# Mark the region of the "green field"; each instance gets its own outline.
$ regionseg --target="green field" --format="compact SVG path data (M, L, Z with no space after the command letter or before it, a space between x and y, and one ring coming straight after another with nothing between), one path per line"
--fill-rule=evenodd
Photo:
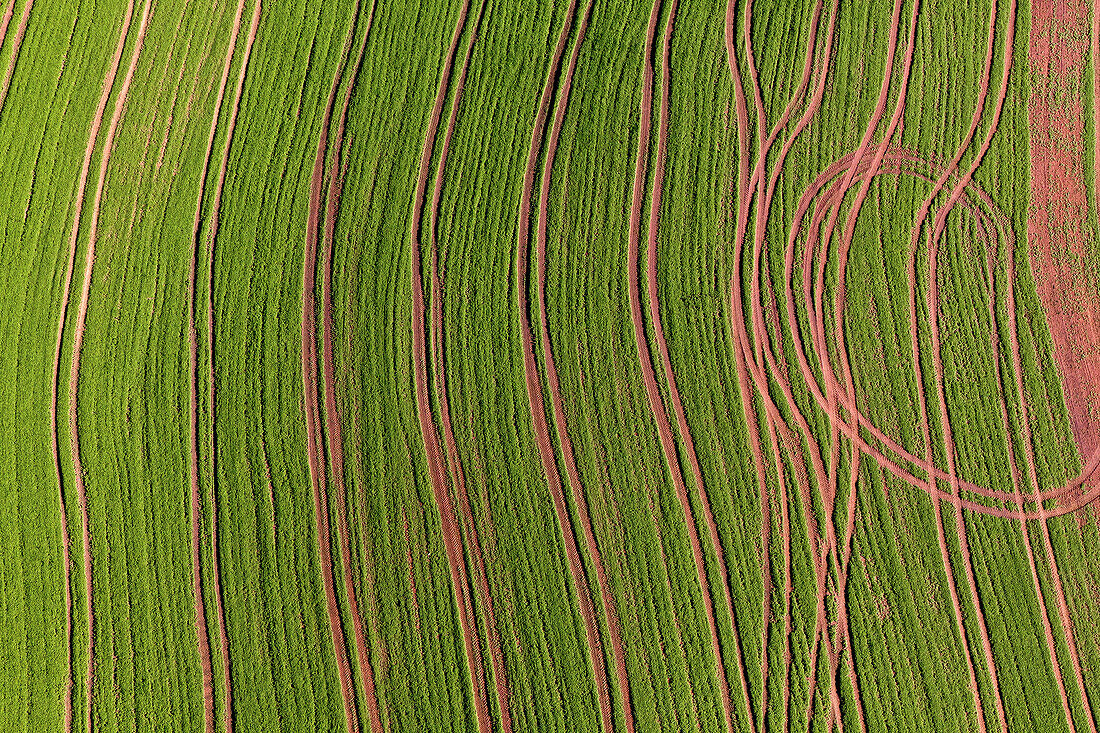
M1029 252L1032 6L1003 0L884 1L672 0L454 0L312 3L295 0L7 0L0 14L0 268L0 731L768 731L1096 731L1091 704L1100 694L1100 534L1092 507L1053 517L1065 501L1030 499L1079 475L1082 465ZM902 468L881 468L814 396L834 370L844 392L846 354L857 409L919 462L904 462L864 425L858 440ZM842 334L833 319L847 218L879 146L884 154L851 227ZM951 497L949 474L1005 495L958 494L996 512L1044 513L1023 522L929 499L930 486ZM850 171L821 175L867 142L831 228L824 195ZM1085 107L1084 186L1093 202L1092 92L1070 88ZM907 267L915 256L919 365L913 358ZM828 255L810 254L812 293L804 292L803 252L810 234L829 239ZM935 288L928 278L932 222L944 211ZM1092 79L1090 39L1063 32ZM821 297L820 344L803 300ZM795 211L816 182L826 184L801 219ZM1097 215L1090 207L1083 223L1090 248ZM928 480L925 455L945 476Z

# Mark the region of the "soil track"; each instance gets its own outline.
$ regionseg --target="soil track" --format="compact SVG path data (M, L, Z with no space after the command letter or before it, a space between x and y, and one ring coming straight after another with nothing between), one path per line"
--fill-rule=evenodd
M655 0L651 12L644 51L645 60L639 117L640 123L628 241L628 286L635 341L651 414L654 418L665 458L684 517L711 638L711 646L727 731L735 730L729 684L719 636L712 591L706 572L704 555L672 428L655 375L650 348L646 335L640 288L639 269L642 209L648 166L647 160L650 141L656 33L662 2ZM651 191L648 226L647 268L648 313L660 355L665 380L677 419L678 431L694 475L696 492L702 506L712 545L717 557L733 632L734 646L744 697L746 722L751 731L755 729L744 659L728 582L728 571L689 427L677 387L660 315L657 269L658 230L669 122L670 48L678 1L672 0L669 6L662 42L662 68L657 147L653 163L654 177ZM766 665L762 665L762 689L766 689ZM768 547L765 541L762 555L768 557Z
M1028 122L1032 173L1028 235L1030 260L1052 338L1070 424L1082 458L1095 450L1100 442L1100 428L1095 417L1096 397L1100 389L1100 377L1093 357L1100 349L1100 294L1077 263L1088 259L1087 235L1088 204L1083 165L1084 110L1081 102L1084 90L1085 46L1082 40L1090 9L1085 2L1052 3L1048 0L1034 2L1029 43L1029 64L1040 71L1031 87ZM1084 685L1073 626L1045 519L1040 520L1063 631L1090 730L1096 732L1095 720ZM1034 475L1031 435L1027 435L1029 474ZM1092 59L1097 58L1094 35Z
M550 175L578 56L592 8L591 0L582 15L574 48L554 102L554 80L557 76L575 17L577 2L572 0L548 70L533 128L521 197L517 238L517 289L525 358L525 378L536 442L566 548L572 579L585 627L603 729L607 733L614 730L612 705L594 601L585 573L563 489L546 418L546 408L535 357L529 312L527 259L529 252L530 211L539 152L552 102L555 110L542 177L536 235L537 280L542 348L553 411L555 429L566 465L566 472L589 554L595 567L608 629L626 728L633 732L634 726L630 690L616 607L592 528L583 487L575 463L575 456L566 421L548 329L545 293L546 234Z
M459 454L450 414L444 350L444 332L442 279L439 273L438 232L439 207L444 183L444 174L466 79L485 8L482 2L472 29L461 68L454 86L455 91L439 154L429 213L429 255L431 259L431 306L430 337L434 370L434 386L446 451L447 463L452 486L456 492L462 514L462 525L476 568L477 593L486 616L487 632L496 695L502 730L508 733L512 730L509 689L496 614L488 580L481 540L467 491L465 473Z
M1029 85L1028 120L1031 180L1027 226L1029 257L1037 290L1046 317L1071 428L1082 459L1090 455L1100 443L1100 374L1095 357L1100 351L1100 292L1088 264L1093 249L1088 232L1089 207L1084 165L1086 155L1084 102L1088 23L1092 5L1082 0L1032 2L1028 55L1029 66L1034 72Z
M758 156L751 182L748 173L747 133L749 122L738 67L734 37L735 11L732 1L727 7L726 24L726 50L730 72L733 79L738 123L740 196L735 236L733 262L740 264L755 187L760 190L767 150L790 118L808 83L815 36L808 37L807 60L798 92L790 101L779 123L766 140L758 133ZM802 456L795 448L796 443L768 392L767 379L758 363L763 349L773 363L766 337L757 340L756 361L742 311L741 273L735 270L730 287L730 319L732 323L741 397L758 474L763 482L762 459L748 379L751 374L758 395L763 398L770 435L779 426L794 455ZM825 624L825 566L818 557L819 548L805 466L798 474L810 549L817 578L817 608L813 646L811 650L811 674L816 675L818 646ZM839 3L833 2L817 86L799 121L782 148L766 194L765 203L769 203L784 160L795 140L819 109L824 91ZM800 413L796 409L794 413L806 439L818 487L825 486L827 479L815 440ZM751 7L747 5L744 26L746 37L751 26ZM813 714L812 696L815 685L811 678L807 717ZM833 722L840 720L839 701L833 698ZM789 389L781 383L788 401L794 403ZM830 639L825 635L826 652L831 658ZM746 53L751 56L751 46L746 38ZM776 471L784 470L780 462ZM761 485L762 502L765 488Z
M211 122L196 201L192 233L192 249L188 279L189 388L189 419L192 565L193 595L196 612L196 637L203 683L204 723L207 733L215 731L215 699L211 653L202 583L201 536L203 500L199 476L200 462L198 443L198 341L195 306L197 266L201 244L202 202L219 119L229 76L232 59L236 51L245 2L240 0L233 23L215 104L215 111ZM211 543L214 555L213 570L223 672L223 723L226 733L233 732L233 707L227 636L220 584L220 566L217 561L216 501L212 501L214 519L211 523ZM208 335L210 394L210 408L211 494L213 498L214 464L213 387L214 377L212 357L212 327ZM222 172L214 201L220 201L226 163L240 96L239 85L222 161ZM242 64L242 81L255 32L255 20L258 16L259 4L257 0L253 23ZM208 232L211 253L216 232L215 224ZM208 301L208 327L213 323L211 294ZM211 256L208 262L211 291L213 262Z
M329 628L337 664L347 733L358 733L360 728L355 689L336 592L331 553L331 542L326 469L324 464L325 444L325 427L322 423L317 380L319 369L317 350L315 297L318 247L328 139L338 89L344 74L358 21L360 6L357 2L352 12L343 46L343 53L332 81L322 120L312 174L303 260L301 347L301 362L307 438L307 455L313 493L321 577L326 596Z
M448 488L444 459L431 410L427 346L428 325L424 300L421 244L420 240L428 178L431 173L430 165L459 43L468 18L469 0L464 0L446 57L423 145L410 225L410 261L412 296L412 338L413 364L416 387L417 412L436 504L440 515L441 527L465 645L468 669L472 682L475 712L480 733L489 733L491 723L477 625L469 592L470 586L464 555L461 534ZM471 34L470 44L475 40L476 32Z
M6 101L11 81L19 56L21 47L33 6L33 0L28 0L25 6L12 43L12 50L2 83L0 83L0 110L2 110ZM3 18L0 22L0 46L4 42L13 12L14 0L11 0Z
M80 458L77 406L80 357L91 282L91 266L94 260L95 233L106 168L113 145L114 134L144 36L150 9L145 5L138 41L135 45L131 65L108 130L108 142L104 145L95 199L81 299L74 329L74 340L69 385L69 416L71 457L74 465L74 486L81 515L84 576L85 610L87 622L87 666L85 676L85 730L92 730L92 709L94 674L94 615L91 541L89 513L83 469ZM134 10L134 0L129 1L111 67L106 76L97 109L92 121L77 189L76 207L70 237L70 248L56 339L50 420L55 467L60 491L63 496L63 476L61 465L57 419L61 351L74 271L84 197L93 153L108 101L121 61ZM71 688L72 684L70 648L69 694L65 712L65 725L67 732L72 726ZM69 627L71 631L71 599L70 595Z
M346 88L336 133L332 142L333 153L329 174L321 265L322 271L322 372L324 392L325 433L337 509L337 527L344 587L352 623L356 654L371 732L380 733L382 726L372 666L352 571L351 542L347 516L342 420L336 399L336 380L333 349L333 308L332 287L335 229L343 182L341 162L350 99L356 83L373 21L375 5L372 1L349 82Z
M998 327L995 310L994 267L993 263L994 253L991 248L987 255L985 274L989 289L987 297L989 322L994 354L994 365L1005 440L1005 448L1009 461L1010 474L1017 497L1017 506L1023 508L1023 495L1020 487L1021 480L1011 439L1013 432L1003 387L1000 359L1001 352ZM1074 731L1074 724L1067 697L1059 663L1047 606L1041 585L1028 528L1026 520L1018 520L1037 599L1039 604L1044 633L1052 668L1063 705L1063 709L1070 731ZM1028 459L1033 463L1029 442ZM1019 370L1020 364L1014 362L1014 369ZM1018 345L1018 339L1013 339L1014 345ZM1018 384L1018 390L1022 385L1022 379ZM1018 391L1019 397L1025 393ZM1016 371L1018 376L1023 372Z

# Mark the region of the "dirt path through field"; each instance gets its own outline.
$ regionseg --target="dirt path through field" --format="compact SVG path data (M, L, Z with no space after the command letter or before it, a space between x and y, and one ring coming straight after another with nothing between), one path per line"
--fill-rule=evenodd
M628 234L628 287L635 341L650 410L656 424L663 452L684 517L709 630L715 671L727 730L735 730L733 708L714 606L714 594L707 577L704 554L673 431L656 378L652 355L645 331L639 268L642 210L649 160L656 37L662 2L655 0L650 16L644 52L645 63L639 116L640 126L635 166L633 197ZM678 3L672 0L668 9L662 42L662 67L657 146L652 163L654 174L649 207L646 274L649 318L660 355L663 373L676 416L679 436L687 454L719 567L733 631L734 649L744 697L745 722L751 731L756 727L737 622L728 584L728 573L716 524L708 500L697 455L677 387L660 315L657 257L659 220L668 137L671 40ZM767 557L768 549L765 543L762 554ZM766 667L762 675L766 689Z
M372 665L353 575L350 532L348 527L342 420L336 397L336 380L333 343L333 253L336 223L342 190L344 170L341 163L347 119L351 99L362 63L373 21L375 5L372 1L345 93L335 136L332 142L332 160L329 171L323 244L321 255L322 284L322 350L325 428L324 437L327 446L337 511L337 530L345 593L352 622L356 655L370 728L375 733L380 733L382 726Z
M442 195L446 165L472 55L485 11L485 3L481 3L472 28L461 68L454 84L454 96L441 144L429 210L428 239L430 263L431 302L430 335L435 392L446 451L446 456L451 485L455 490L461 512L461 522L475 567L478 599L484 611L491 663L501 727L505 733L512 731L509 687L496 613L489 585L481 539L468 494L464 468L462 464L450 414L444 347L443 282L440 273L437 235L440 203Z
M416 387L417 412L437 508L439 512L443 536L465 644L468 669L472 681L475 712L480 733L489 733L491 723L478 629L469 593L470 585L456 513L449 493L445 462L430 404L430 383L428 371L428 325L423 290L421 232L428 179L431 173L430 165L459 43L468 18L469 0L465 0L460 11L444 65L423 146L410 226L413 364ZM477 34L471 33L470 44Z
M1090 456L1100 444L1100 321L1100 294L1093 268L1088 264L1095 254L1089 230L1089 206L1085 175L1085 112L1087 35L1091 5L1083 0L1036 0L1031 7L1028 60L1033 73L1029 87L1028 116L1031 180L1027 234L1031 267L1054 346L1054 358L1060 375L1071 428L1082 458Z
M121 110L144 37L150 10L148 4L144 8L138 41L135 45L129 71L116 103L115 111L108 129L108 142L104 145L93 209L93 221L90 229L81 299L74 328L74 340L69 383L69 417L71 457L74 465L74 486L81 515L85 605L87 625L87 666L85 674L85 729L91 732L94 673L94 638L93 567L89 510L82 464L80 459L77 414L80 357L90 291L96 227L106 171ZM57 415L61 349L74 272L83 202L93 153L108 101L121 61L134 10L134 0L129 1L111 66L104 80L103 89L91 126L78 184L76 206L70 237L70 249L56 339L51 417L55 463L60 487L62 480L58 442ZM72 729L71 707L66 707L66 730Z
M528 294L528 266L531 202L534 190L539 153L552 103L555 110L540 191L536 248L540 333L556 431L566 465L566 471L588 553L595 567L618 681L621 705L627 730L633 732L634 726L630 690L616 607L592 528L583 487L575 463L575 456L565 417L548 330L545 296L545 242L550 172L579 52L592 7L591 0L584 11L578 29L577 40L555 98L554 84L575 18L577 2L572 0L552 57L534 123L521 196L517 235L517 290L525 359L525 378L536 443L564 542L574 588L586 630L589 660L592 666L603 730L608 733L614 730L613 710L595 603L585 572L563 489L546 418L546 408L534 350L534 338L530 322Z
M196 617L196 639L202 676L205 732L212 733L215 729L215 706L214 675L202 582L201 539L203 500L200 479L198 407L198 337L196 321L196 283L199 254L201 248L202 206L218 123L228 82L232 59L236 53L245 0L239 0L224 61L208 138L196 201L192 233L192 249L188 279L189 387L189 445L191 504L192 586ZM223 725L226 733L233 732L233 707L227 636L220 584L220 566L216 560L212 563L223 673ZM208 296L208 347L210 391L208 408L211 419L209 441L211 456L211 497L214 497L215 470L213 426L213 318L212 293ZM236 117L236 106L239 102L240 88L238 84L235 106L231 116L214 208L216 212L224 180L224 172ZM256 0L253 24L241 66L242 76L247 64L259 11L259 0ZM212 499L211 545L216 559L218 541L216 529L217 504ZM211 253L217 232L215 223L207 231ZM210 256L207 263L210 273L209 285L212 292L213 278L213 260ZM211 213L210 220L216 220L216 213Z
M333 77L323 114L312 173L307 224L304 243L301 339L301 363L307 439L307 455L313 495L321 578L326 597L329 630L335 653L347 733L358 733L360 726L356 692L336 590L332 559L328 483L325 461L326 426L321 415L318 380L320 370L317 352L316 321L316 282L319 236L321 225L322 193L324 187L329 135L338 90L349 60L349 56L358 22L360 7L358 1L353 9L344 40L342 55Z

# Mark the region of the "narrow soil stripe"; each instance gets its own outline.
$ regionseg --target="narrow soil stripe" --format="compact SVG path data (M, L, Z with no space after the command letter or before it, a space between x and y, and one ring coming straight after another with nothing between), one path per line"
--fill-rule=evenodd
M196 278L201 244L202 207L214 144L233 57L236 52L245 0L239 0L228 44L209 132L196 201L192 233L192 249L188 280L189 374L189 429L190 457L192 572L197 646L202 676L205 730L210 733L216 729L214 681L206 610L202 587L201 536L203 501L200 479L198 408L198 336L196 324ZM260 3L256 0L252 26L246 43L234 105L230 116L217 187L207 229L208 307L208 360L210 433L209 439L212 519L210 531L213 561L212 566L223 673L223 692L224 730L229 733L233 731L233 706L229 656L218 559L217 504L215 500L216 464L214 435L213 302L213 247L217 232L217 213L224 181L229 149L233 135L243 81L259 17Z
M641 298L639 271L642 207L647 174L652 106L655 46L661 0L653 0L644 52L643 84L639 116L640 122L628 240L628 287L636 346L650 410L656 424L665 459L684 517L709 629L715 671L721 697L726 729L732 732L735 727L725 663L720 643L711 587L706 572L704 555L671 424L657 383L645 327ZM680 437L687 451L694 472L697 495L706 503L706 495L696 454L673 374L669 352L660 317L657 272L658 229L669 121L670 45L678 2L671 0L663 36L662 72L657 147L653 163L654 173L649 209L647 263L648 312L661 357L663 373L676 413ZM728 586L724 587L733 627L734 650L745 696L746 722L750 730L755 730L744 659ZM706 512L714 550L722 560L721 544L716 541L716 528L707 502ZM727 582L727 571L722 561L723 582ZM762 555L768 556L766 545Z
M489 710L478 628L469 595L470 588L460 531L449 491L444 458L430 404L430 382L428 370L428 325L424 299L421 234L428 179L431 174L430 163L452 76L458 45L466 25L469 9L469 0L464 0L458 16L444 65L424 140L410 223L410 276L412 292L412 352L418 418L437 510L440 516L441 528L465 646L467 668L472 688L474 709L480 733L488 733L492 726ZM471 34L471 44L476 34Z
M360 7L358 1L352 11L345 37L342 55L333 77L323 114L312 172L309 204L303 256L301 346L301 362L307 442L307 455L313 495L321 578L325 593L329 629L338 671L346 730L350 733L356 733L360 730L355 688L336 591L332 563L329 504L324 456L324 434L317 381L319 369L316 330L316 304L317 244L321 223L322 196L329 130L335 106L336 95L347 63L358 20Z
M595 680L603 730L608 733L614 730L612 704L595 603L586 577L563 488L546 417L546 407L534 352L534 337L530 323L528 267L531 201L534 189L539 154L551 108L555 109L541 182L536 241L537 295L539 302L540 334L555 428L566 465L566 472L588 553L594 563L618 681L620 702L627 731L634 731L633 710L616 606L592 527L585 494L575 462L575 455L568 431L548 330L545 293L546 227L550 175L578 56L592 8L591 0L583 12L572 54L556 95L554 86L575 17L577 2L572 0L548 70L534 124L521 197L517 238L517 289L525 358L525 377L536 442L564 541L574 588L586 629L589 656Z
M333 324L332 277L335 228L343 182L341 159L350 100L358 77L373 21L375 5L371 3L350 80L346 87L337 130L332 146L333 152L330 170L321 266L322 270L322 332L325 429L324 435L328 450L333 485L336 497L338 538L341 554L344 587L352 620L357 659L371 731L379 733L382 727L372 667L352 572L351 539L348 527L344 470L342 421L336 398L336 384L332 336Z

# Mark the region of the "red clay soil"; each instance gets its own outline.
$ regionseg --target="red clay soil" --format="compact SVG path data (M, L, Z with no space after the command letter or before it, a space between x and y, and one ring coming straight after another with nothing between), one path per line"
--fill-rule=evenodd
M771 398L760 357L766 356L771 370L775 370L774 360L763 324L758 321L759 315L754 313L754 328L758 334L766 334L757 340L756 359L746 328L741 304L742 294L740 273L734 273L731 285L731 321L739 342L738 367L742 398L751 438L755 444L755 416L751 410L745 371L747 365L755 384L757 393L763 400L771 433L777 425L786 436L790 431ZM737 66L734 39L734 10L732 2L727 8L726 43L727 57L735 88L739 140L741 151L740 188L747 193L741 198L734 241L734 262L740 262L743 249L753 191L751 182L759 189L767 148L773 142L781 126L785 126L793 112L794 104L804 91L808 78L806 72L799 92L789 104L777 127L759 147L757 166L750 184L747 172L747 141L744 132L749 125ZM818 593L814 640L811 656L815 660L825 621L824 575L826 568L818 559L817 531L812 526L812 500L809 493L808 479L804 469L799 475L809 543L814 559ZM830 18L825 58L821 64L817 87L801 118L781 150L778 165L770 181L764 211L770 200L782 163L795 140L819 108L823 94L838 6L834 3ZM817 446L805 420L798 410L794 408L793 413L807 439L818 487L825 486L827 478ZM789 404L794 405L789 386L780 382ZM752 25L746 9L745 29ZM838 718L839 703L833 706L834 718ZM754 459L759 462L758 449L754 444ZM816 660L810 665L816 675ZM825 642L828 653L830 644L826 635ZM815 686L811 680L810 691L811 697ZM812 701L806 714L812 715ZM787 437L788 443L795 444L794 438ZM777 470L784 470L781 464L777 464Z
M336 382L332 336L333 328L332 277L335 228L342 188L341 156L351 95L356 82L373 20L374 7L372 3L367 19L349 83L346 88L336 133L332 144L333 154L329 174L322 258L322 373L325 398L325 434L337 510L337 527L345 592L351 617L358 664L371 731L380 732L382 727L372 666L352 571L351 542L347 516L342 420L336 400Z
M467 19L470 2L466 0L461 9L447 55L425 138L414 199L410 229L412 308L412 347L418 416L436 505L440 515L442 533L462 628L469 671L472 680L475 711L480 733L489 733L491 723L477 625L469 595L469 582L460 532L448 487L443 455L430 407L427 343L428 326L424 301L421 246L420 240L428 178L431 173L430 163L451 77L458 44Z
M444 181L444 173L471 58L485 8L484 2L480 7L466 50L462 66L454 86L455 91L439 155L429 213L429 234L428 241L431 260L431 297L432 311L430 327L434 370L434 385L446 450L446 456L452 484L456 492L462 514L463 526L476 567L477 590L481 606L485 609L490 656L493 667L493 675L502 730L508 733L512 730L509 687L495 610L486 572L482 545L466 487L465 472L461 461L450 415L443 342L444 334L442 281L439 275L437 237L439 209Z
M70 446L74 469L74 484L81 515L84 561L85 595L88 635L87 644L87 664L85 688L85 718L86 730L92 730L92 709L94 674L94 610L92 592L92 562L90 524L84 473L80 454L78 416L78 395L80 360L90 294L100 204L105 183L105 176L122 110L143 43L150 12L149 4L145 5L137 41L132 52L131 63L118 96L101 157L99 177L93 203L93 210L84 269L84 279L74 332L74 339L69 384L69 410ZM91 127L79 189L82 202L91 157L107 102L117 73L133 14L134 1L130 0L111 69L105 82L99 106ZM71 254L67 285L71 285L72 268L79 228L81 207L78 201L70 243ZM58 333L60 340L67 304L69 287L66 288ZM56 427L56 385L52 418Z
M528 260L531 204L539 152L554 95L554 84L576 14L576 0L571 0L545 82L534 124L521 197L517 236L517 289L524 353L525 379L536 442L565 546L573 584L586 631L589 657L596 686L603 731L614 730L612 704L594 600L586 576L564 493L546 418L546 409L533 346L534 338L530 322L528 294ZM566 463L567 474L587 549L595 567L615 663L622 709L627 730L633 732L634 726L630 690L615 603L591 525L584 489L575 465L575 455L568 433L553 356L547 331L545 297L545 223L549 202L540 195L539 222L541 248L537 247L539 308L542 327L543 353L554 413L555 428ZM580 46L592 7L591 1L584 12L567 71L562 80L556 104L557 110L548 147L542 185L546 190L561 124Z
M196 201L192 235L192 253L189 268L188 287L189 365L189 464L191 508L192 586L196 617L196 639L202 675L205 732L212 733L215 729L215 706L212 663L204 597L202 587L201 532L203 502L199 476L198 421L198 340L195 308L197 264L200 246L200 233L205 183L214 145L216 129L228 81L232 58L236 49L245 1L240 0L231 33L215 105L215 113L210 127ZM233 711L227 640L224 625L224 611L219 609L219 627L224 675L224 722L226 733L233 733ZM217 548L216 515L211 526L211 544ZM220 579L215 579L215 595L221 600ZM213 469L213 438L211 434L211 465ZM232 137L233 121L231 120L227 141ZM214 567L215 576L221 575L216 561ZM222 180L219 184L216 200L220 198ZM213 401L211 393L210 410L213 418ZM217 230L209 232L211 243ZM222 163L228 156L228 141ZM210 378L212 384L214 375L211 367ZM242 67L247 66L247 56Z
M3 80L0 84L0 109L4 104L9 90L12 77L18 59L22 41L24 37L33 6L33 0L27 1L13 40L11 54ZM9 3L2 21L2 30L0 30L0 45L4 41L12 15L14 0Z
M313 494L321 576L326 596L329 628L333 643L341 689L347 733L359 733L358 709L344 632L337 599L332 564L326 470L324 464L324 429L322 422L317 379L319 368L316 344L316 307L315 296L317 261L317 241L319 233L329 128L334 109L336 95L348 58L359 8L357 2L345 39L342 58L334 75L324 112L312 174L303 261L301 348L303 392L307 437L307 454Z
M1028 54L1031 75L1028 110L1031 180L1027 234L1032 272L1053 342L1055 361L1062 379L1063 393L1072 432L1083 459L1100 447L1100 367L1096 361L1100 351L1100 291L1086 264L1096 255L1088 231L1088 204L1084 165L1086 42L1091 6L1082 0L1037 0L1032 4Z
M1000 352L999 333L995 315L993 249L989 248L985 272L990 291L987 296L989 323L993 347L995 372L1005 441L1005 449L1009 459L1010 473L1017 499L1017 506L1022 508L1024 500L1021 488L1021 480L1011 439L1013 432L1003 388L1002 375L999 356ZM1020 519L1019 524L1037 599L1039 604L1049 656L1062 701L1064 713L1070 730L1074 730L1072 714L1069 708L1048 611L1037 568L1026 520ZM1033 457L1029 440L1028 457L1033 465ZM1021 366L1014 362L1014 372ZM1021 377L1018 388L1023 386ZM1019 339L1012 339L1017 345ZM1022 373L1017 371L1017 377Z
M650 410L656 423L663 451L684 516L711 637L711 644L727 730L734 730L732 705L711 590L705 567L705 560L671 425L656 378L646 334L640 290L639 261L641 217L646 180L652 106L654 48L661 3L655 2L650 16L644 53L643 85L640 112L640 124L628 242L628 286L635 339ZM708 501L697 456L676 384L660 314L657 275L657 256L659 217L669 120L670 43L678 2L674 0L669 7L663 38L663 58L658 138L649 213L647 275L649 313L662 362L664 376L676 414L680 437L685 446L694 475L697 494L703 503L713 546L717 554L734 632L734 646L745 696L746 722L755 730L742 650L728 584L728 574L715 522ZM761 554L769 556L766 542Z
M212 499L215 509L212 513L211 536L217 538L216 461L215 418L214 345L215 332L214 305L214 252L221 198L226 178L230 148L235 130L245 78L252 49L256 38L261 11L261 0L255 0L253 13L238 76L234 99L228 123L220 170L210 217L210 235L207 248L207 365L210 378L208 385L208 407L210 418L209 450L211 463L212 489ZM213 588L219 628L224 700L223 709L223 720L226 733L233 733L233 695L228 638L221 585L218 543L215 539L212 543Z

